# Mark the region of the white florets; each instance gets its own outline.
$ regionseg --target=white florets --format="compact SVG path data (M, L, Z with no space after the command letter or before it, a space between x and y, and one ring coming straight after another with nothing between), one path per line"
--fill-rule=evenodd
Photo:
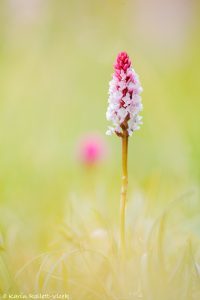
M141 96L142 88L140 83L139 78L135 71L130 67L125 72L122 69L118 75L118 76L114 72L112 79L109 84L109 97L108 101L109 105L106 113L106 117L108 121L112 121L114 127L109 127L106 133L107 135L111 135L116 132L117 133L122 133L122 129L121 127L126 118L127 122L127 131L129 136L131 136L133 132L139 129L142 122L142 118L139 114L143 108L141 101Z

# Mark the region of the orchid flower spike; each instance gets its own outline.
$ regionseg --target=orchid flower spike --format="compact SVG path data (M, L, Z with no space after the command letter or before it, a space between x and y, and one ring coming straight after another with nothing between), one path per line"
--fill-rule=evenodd
M131 66L131 62L127 53L126 52L122 52L118 54L114 67L115 71L110 82L109 87L109 91L108 108L106 113L106 117L108 121L112 121L114 127L109 127L106 133L107 135L111 135L115 133L120 137L127 136L131 136L133 132L139 129L142 122L142 118L139 114L143 108L141 101L141 96L142 88L137 74Z

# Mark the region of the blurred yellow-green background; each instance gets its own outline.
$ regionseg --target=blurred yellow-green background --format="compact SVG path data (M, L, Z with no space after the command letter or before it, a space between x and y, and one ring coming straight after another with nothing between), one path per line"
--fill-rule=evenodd
M197 217L198 203L198 188L200 177L200 147L199 136L200 84L199 80L200 58L200 43L199 4L198 0L148 0L63 0L59 1L47 0L1 0L0 5L0 213L0 221L2 241L8 251L11 269L18 269L30 258L49 247L57 234L58 228L65 219L70 219L73 224L86 219L87 213L84 209L89 204L101 211L102 215L116 223L118 218L121 164L121 147L120 138L104 136L108 125L105 116L107 107L108 85L113 69L113 64L118 51L127 51L140 78L144 91L142 95L144 107L142 128L129 140L129 201L142 197L150 213L155 214L178 197L188 198L185 213L194 219L193 225L189 225L195 233L199 234ZM98 133L107 145L108 153L106 159L93 168L88 168L82 165L77 158L77 150L79 138L89 133ZM72 211L72 202L76 202L76 217ZM133 216L129 215L130 223Z

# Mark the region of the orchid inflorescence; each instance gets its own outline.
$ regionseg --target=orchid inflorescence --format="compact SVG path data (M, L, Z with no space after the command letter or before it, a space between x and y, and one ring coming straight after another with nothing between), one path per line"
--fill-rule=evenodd
M138 114L142 111L143 106L141 102L141 96L142 88L137 74L131 66L131 62L127 53L126 52L122 52L118 54L114 67L115 71L110 82L109 86L109 96L108 103L109 103L106 115L108 121L113 121L113 127L109 127L106 133L107 135L111 135L114 133L121 137L125 134L131 136L133 132L139 129L142 122L142 117Z

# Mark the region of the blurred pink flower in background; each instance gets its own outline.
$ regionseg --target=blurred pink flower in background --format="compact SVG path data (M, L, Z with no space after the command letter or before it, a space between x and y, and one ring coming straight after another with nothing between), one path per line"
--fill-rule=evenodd
M97 164L103 161L106 157L108 153L107 145L106 144L104 139L101 135L94 133L90 133L92 134L87 134L81 137L81 138L78 144L77 150L78 156L78 160L83 164L87 166L92 166Z

